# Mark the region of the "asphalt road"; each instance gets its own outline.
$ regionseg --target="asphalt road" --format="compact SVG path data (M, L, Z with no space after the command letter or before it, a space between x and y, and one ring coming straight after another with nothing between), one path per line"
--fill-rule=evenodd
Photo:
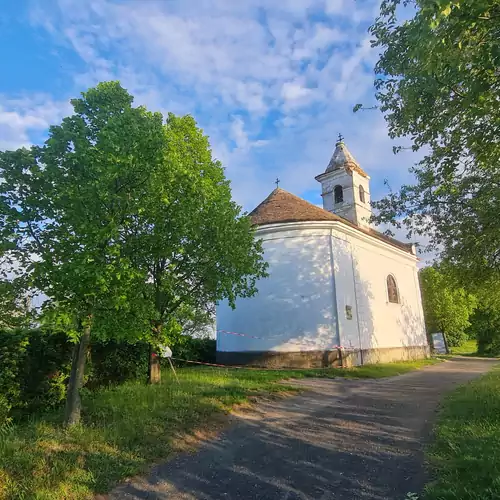
M253 409L235 417L232 425L216 439L203 444L197 453L179 455L167 463L154 467L148 477L137 478L116 488L109 497L113 499L272 499L280 500L311 499L317 500L390 499L404 500L408 492L420 492L426 480L422 448L430 434L438 403L446 392L490 369L495 361L469 358L455 358L449 361L394 378L374 380L331 380L313 379L296 382L308 390L295 397L260 404Z

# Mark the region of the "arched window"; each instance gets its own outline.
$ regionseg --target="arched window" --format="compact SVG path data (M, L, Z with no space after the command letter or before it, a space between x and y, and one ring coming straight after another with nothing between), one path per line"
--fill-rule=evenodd
M388 298L389 302L394 303L398 303L400 302L399 298L399 294L395 278L391 275L387 275L387 288Z
M361 202L364 203L365 203L365 191L362 185L360 185L359 188L359 197Z
M334 202L337 203L342 203L343 201L343 191L342 186L338 185L334 187Z

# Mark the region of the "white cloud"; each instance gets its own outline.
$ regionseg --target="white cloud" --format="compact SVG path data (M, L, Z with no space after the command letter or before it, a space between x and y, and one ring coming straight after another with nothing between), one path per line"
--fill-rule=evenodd
M249 143L248 136L244 129L244 120L238 116L233 119L231 127L231 134L236 144L237 148L243 149L247 148Z
M326 0L325 3L325 10L328 14L337 13L341 11L345 6L344 5L344 1L342 0Z
M305 87L298 83L294 81L295 82L285 82L282 87L281 95L285 101L293 101L301 99L311 94L311 89Z
M300 195L307 191L320 189L313 177L326 168L338 132L342 132L352 152L372 176L372 193L376 198L382 191L382 179L387 176L400 182L407 178L407 168L414 161L411 155L394 156L384 121L377 111L352 114L352 106L358 102L373 103L373 66L376 54L370 47L366 31L378 8L379 0L284 0L278 3L259 0L232 2L226 0L116 1L108 0L40 0L32 13L32 22L46 31L55 43L73 51L81 60L81 68L73 76L76 90L71 95L102 80L117 79L136 96L136 102L162 112L191 113L209 136L215 156L222 161L230 178L237 201L250 210L272 190L276 176L281 178L283 187ZM29 141L29 119L49 121L44 112L4 109L25 118L25 123L9 133Z
M46 95L37 95L29 97L17 98L9 98L0 95L0 150L11 150L31 145L30 132L45 133L50 125L57 122L68 113L71 108L68 101L56 102Z

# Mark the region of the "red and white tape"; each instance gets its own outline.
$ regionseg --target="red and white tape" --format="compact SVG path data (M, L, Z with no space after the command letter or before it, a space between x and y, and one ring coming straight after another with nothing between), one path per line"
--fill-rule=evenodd
M284 336L288 334L283 334L265 337L261 337L242 333L238 332L233 332L225 330L217 330L217 332L223 333L228 335L232 335L246 337L257 339L268 340L266 339L279 338Z

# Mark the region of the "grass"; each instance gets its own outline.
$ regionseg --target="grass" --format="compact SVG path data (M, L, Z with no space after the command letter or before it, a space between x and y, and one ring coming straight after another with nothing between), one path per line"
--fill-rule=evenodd
M184 368L178 370L180 384L174 381L170 372L166 371L162 374L163 382L160 386L147 386L137 381L87 394L83 397L83 420L81 425L67 430L60 426L61 417L58 413L48 414L24 423L0 428L0 499L77 499L92 498L93 494L107 492L121 479L139 473L154 462L165 458L171 453L194 443L197 429L210 430L217 427L217 417L229 411L234 405L245 403L251 396L285 392L295 390L282 380L287 378L322 377L377 378L398 375L438 361L422 360L416 362L383 364L344 369L292 370L264 370L201 368Z
M438 355L437 358L447 358L456 355L474 357L500 357L496 355L490 354L481 354L477 352L478 346L476 340L468 340L460 346L456 347L450 347L450 354L446 355Z
M477 356L477 341L475 340L469 340L465 342L465 343L458 347L452 347L450 348L451 354L458 355L473 356Z
M424 498L428 500L470 500L474 499L491 500L500 498L500 366L487 374L456 390L445 401L438 421L434 442L428 451L431 469L437 479L426 487Z

